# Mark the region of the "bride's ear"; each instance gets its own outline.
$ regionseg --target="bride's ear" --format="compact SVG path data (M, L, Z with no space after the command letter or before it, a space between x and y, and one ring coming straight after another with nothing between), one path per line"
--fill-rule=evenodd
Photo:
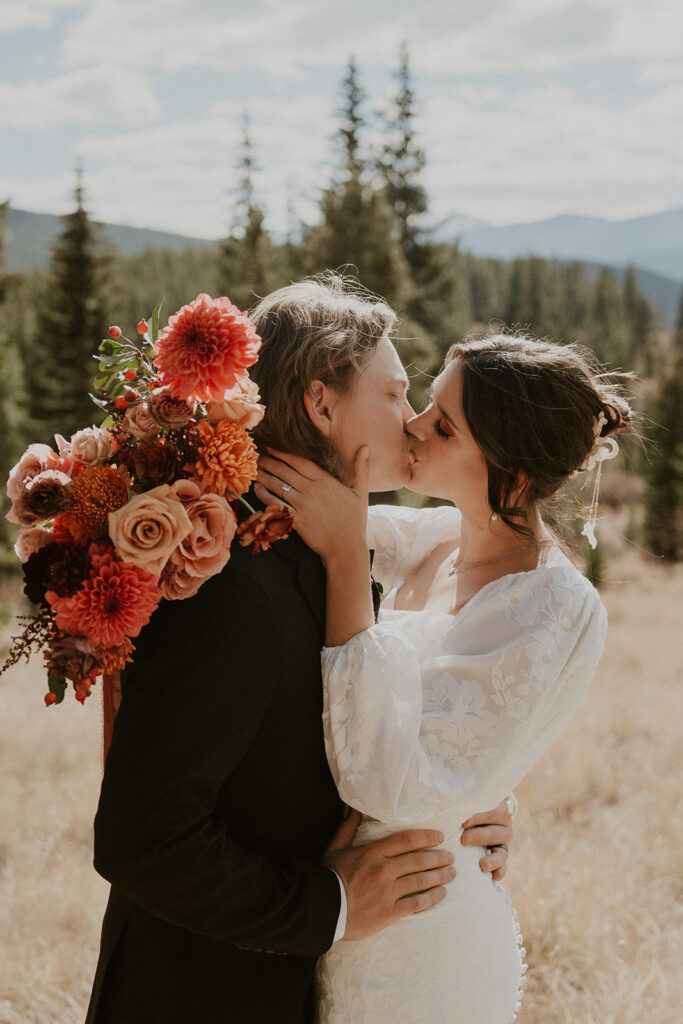
M524 472L520 470L517 475L514 486L511 491L510 498L513 505L521 505L525 500L531 482L529 476Z
M303 400L309 418L314 427L324 436L329 438L331 434L332 422L332 412L335 402L335 394L319 380L314 380L304 393Z

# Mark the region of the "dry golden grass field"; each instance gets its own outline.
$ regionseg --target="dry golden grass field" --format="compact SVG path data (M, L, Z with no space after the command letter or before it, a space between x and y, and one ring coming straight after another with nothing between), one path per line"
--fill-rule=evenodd
M683 956L681 900L683 861L681 742L683 654L683 565L667 569L628 553L612 560L604 597L611 619L608 648L592 690L566 734L517 791L521 807L506 885L519 912L530 970L520 1024L668 1024L683 1019ZM100 781L99 710L94 696L84 709L70 698L60 708L44 709L41 664L17 668L0 679L0 1024L81 1024L96 960L106 885L91 868L91 827Z

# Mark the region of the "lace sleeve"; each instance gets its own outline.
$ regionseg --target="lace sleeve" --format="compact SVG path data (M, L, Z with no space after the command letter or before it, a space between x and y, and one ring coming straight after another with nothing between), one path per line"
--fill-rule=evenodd
M382 585L385 592L404 579L413 567L417 566L438 543L449 538L457 539L460 529L460 513L453 506L419 509L401 506L376 505L369 508L367 534L368 546L374 550L373 575Z
M342 799L365 813L395 827L409 825L445 813L458 812L463 820L480 807L495 806L531 769L570 719L594 673L604 645L606 614L595 589L573 568L549 567L507 577L483 589L454 619L434 612L398 612L339 647L323 649L324 721L327 756Z

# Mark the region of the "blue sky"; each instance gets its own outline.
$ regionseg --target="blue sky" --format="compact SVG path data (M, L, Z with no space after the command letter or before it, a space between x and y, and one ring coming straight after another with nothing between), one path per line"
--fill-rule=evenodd
M288 202L305 220L315 220L319 190L329 178L339 85L350 54L356 57L369 98L368 113L381 106L392 92L399 42L407 39L420 107L420 138L429 160L425 174L434 222L456 213L498 223L539 219L559 213L584 213L619 219L683 205L683 4L675 0L405 0L251 0L250 4L209 0L0 0L0 195L22 209L60 213L69 208L75 165L84 167L89 209L98 219L210 237L224 235L229 224L243 111L249 111L258 162L257 191L275 231L286 228Z

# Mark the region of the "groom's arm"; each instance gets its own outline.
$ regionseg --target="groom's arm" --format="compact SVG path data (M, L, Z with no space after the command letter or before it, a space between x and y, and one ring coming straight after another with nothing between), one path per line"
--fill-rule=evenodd
M321 865L297 860L276 860L245 848L233 840L214 812L219 791L248 748L267 710L280 664L280 626L265 589L244 576L238 586L206 586L188 602L164 602L140 638L135 663L128 674L110 748L95 825L95 867L132 901L169 922L217 940L251 948L316 957L332 944L340 907L339 883L333 872Z

